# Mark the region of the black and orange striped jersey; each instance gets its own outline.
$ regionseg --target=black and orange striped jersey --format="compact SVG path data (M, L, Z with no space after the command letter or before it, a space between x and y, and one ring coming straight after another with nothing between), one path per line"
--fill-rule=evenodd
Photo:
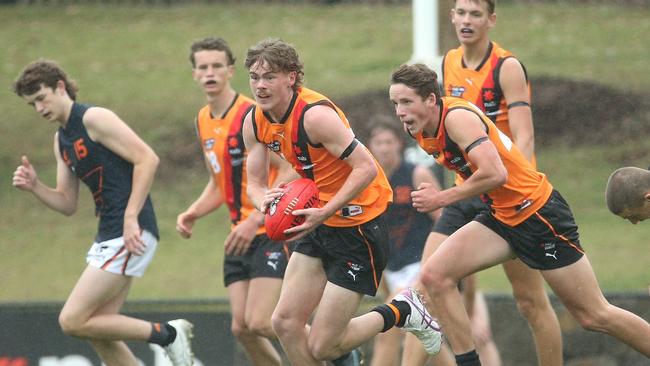
M490 42L489 47L484 59L476 69L467 68L463 60L464 51L462 46L451 50L445 55L442 66L444 92L446 96L457 97L470 101L482 110L484 114L492 120L498 128L510 138L513 138L510 128L507 104L499 82L501 66L506 59L515 57L510 51L503 49L497 42ZM457 175L455 184L461 184L462 178ZM534 155L531 160L535 168L536 160ZM525 73L525 67L520 63ZM530 94L530 83L528 87Z
M473 103L483 111L485 115L491 119L502 132L512 139L508 118L508 108L499 81L499 75L502 63L508 58L515 57L511 52L504 49L495 42L491 42L485 58L475 70L467 68L463 60L463 46L448 51L443 60L443 83L446 96L463 98Z
M494 145L508 173L508 177L506 183L480 196L493 210L495 217L507 225L514 226L522 222L544 205L551 193L553 188L545 175L537 171L518 149L507 135L501 132L487 116L473 104L461 98L443 97L441 101L441 111L439 125L435 135L431 137L424 136L422 132L414 136L420 146L428 153L434 156L439 163L449 169L455 171L462 179L468 179L476 169L468 159L467 153L451 140L446 130L445 121L447 114L452 110L461 108L472 112L479 116L486 127L488 138Z
M58 130L58 141L59 153L71 172L77 176L91 191L95 204L95 211L99 219L98 230L94 240L98 243L123 236L124 224L124 214L131 196L133 180L133 164L90 138L83 122L83 118L86 112L92 106L74 102L66 125ZM151 199L148 194L142 208L138 215L138 222L141 228L148 231L159 239L159 234L154 209Z
M331 101L326 97L312 90L302 87L293 97L289 109L281 121L275 122L263 111L255 106L252 115L252 123L256 139L265 145L272 151L291 163L295 171L303 177L314 180L320 191L321 207L337 193L348 177L352 169L348 164L332 154L321 144L311 144L304 128L304 115L308 109L318 105L330 107L336 111L345 127L350 128L349 122L343 112ZM325 225L340 227L348 227L362 224L369 221L384 212L392 198L392 191L385 175L379 164L375 161L378 173L374 180L356 197L334 215L325 221ZM366 148L362 144L356 148Z
M255 208L247 196L245 163L246 153L242 132L243 120L252 107L254 101L243 95L237 94L232 103L221 116L213 116L208 105L204 106L199 112L196 121L197 134L204 154L212 174L212 178L221 191L229 210L231 222L234 227L248 217ZM276 168L272 167L268 178L273 180L277 172ZM265 233L264 225L258 229L257 234Z

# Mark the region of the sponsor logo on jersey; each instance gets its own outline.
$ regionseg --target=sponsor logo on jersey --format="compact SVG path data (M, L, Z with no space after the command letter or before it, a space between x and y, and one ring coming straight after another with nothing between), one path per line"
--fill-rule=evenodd
M457 97L461 98L466 90L464 86L453 86L453 84L450 88L450 92L449 94L453 97Z

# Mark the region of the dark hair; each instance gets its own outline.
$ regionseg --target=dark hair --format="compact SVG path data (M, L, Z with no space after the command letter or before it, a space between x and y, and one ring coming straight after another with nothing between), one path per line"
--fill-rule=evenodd
M489 16L490 15L494 14L496 5L496 0L470 0L471 2L479 4L482 2L486 3L488 12ZM454 6L455 8L456 1L457 0L453 0Z
M424 64L419 64L409 65L403 64L391 75L391 84L403 84L416 91L419 96L424 99L428 98L430 94L434 94L438 103L440 102L441 93L436 73Z
M224 39L220 38L215 38L210 37L195 41L191 46L191 51L189 57L191 63L193 68L196 66L195 53L206 50L211 50L222 51L226 53L228 65L234 65L235 61L236 61L230 48L228 44Z
M65 72L55 61L43 59L40 59L27 65L20 74L13 84L13 89L16 94L21 97L33 94L39 91L42 86L56 89L58 81L64 81L66 92L72 100L76 100L76 96L78 89L76 84L73 80L69 79Z
M248 71L255 63L265 61L274 72L280 72L285 73L296 72L296 79L292 89L295 91L302 85L304 74L303 69L303 65L295 48L291 45L279 39L271 39L270 38L261 41L256 45L248 49L245 64Z

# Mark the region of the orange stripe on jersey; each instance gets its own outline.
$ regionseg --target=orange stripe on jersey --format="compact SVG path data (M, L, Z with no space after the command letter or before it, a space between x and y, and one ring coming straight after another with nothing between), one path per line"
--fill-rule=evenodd
M364 240L364 242L368 250L371 267L374 282L375 286L375 289L378 289L379 285L379 280L377 276L376 266L375 265L374 260L374 256L372 248L372 246L366 237L361 229L361 227L357 227L360 234Z
M331 108L336 111L345 127L350 128L347 118L341 110L325 96L306 88L302 88L294 96L291 104L282 121L274 121L258 107L254 109L253 121L257 139L271 150L293 165L294 170L304 177L314 180L320 191L321 207L337 193L348 177L351 171L351 167L337 156L333 156L320 144L312 144L307 135L304 126L304 114L311 108L318 105L323 105ZM385 175L379 164L375 161L378 173L374 180L345 207L324 222L327 226L346 227L352 227L369 221L385 211L388 204L392 199L392 191ZM360 145L356 148L366 148Z
M414 136L420 146L428 153L434 156L440 164L455 172L464 179L468 179L476 169L470 162L466 152L457 145L446 133L445 120L448 113L455 109L466 109L478 115L486 127L488 137L495 147L508 173L506 184L495 188L483 195L482 199L492 207L495 217L507 225L514 226L524 221L545 204L553 189L546 176L535 169L507 136L497 129L493 122L488 118L473 104L463 99L443 96L439 127L434 137L427 137L420 133Z
M539 212L534 213L544 224L548 226L551 231L554 235L555 236L568 243L568 244L579 252L584 254L584 252L581 248L570 241L569 239L562 235L557 233L551 223L539 214Z
M253 105L253 101L249 98L238 94L229 107L221 116L212 116L209 104L205 106L199 111L196 124L198 137L207 162L210 167L212 177L222 193L229 210L232 228L244 220L256 209L249 200L246 191L246 182L245 165L246 152L243 140L242 131L243 120ZM276 174L276 169L272 167L269 176L274 178ZM255 233L260 234L265 232L263 225Z

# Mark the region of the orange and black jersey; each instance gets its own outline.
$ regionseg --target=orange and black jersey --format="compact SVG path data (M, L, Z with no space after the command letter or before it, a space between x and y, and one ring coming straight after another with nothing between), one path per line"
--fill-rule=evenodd
M451 139L446 130L445 121L448 113L455 109L464 109L476 114L482 121L486 129L488 139L493 143L508 173L508 177L506 183L487 192L480 197L491 206L495 217L507 225L514 226L522 222L544 205L552 191L552 187L545 175L537 171L506 135L496 128L495 124L488 118L473 104L461 98L443 97L441 101L440 117L438 129L433 136L426 136L423 131L414 136L420 146L428 153L434 156L439 163L449 169L454 171L465 180L469 178L476 169L470 162L466 151L462 149Z
M508 109L499 80L501 66L506 59L515 57L511 52L504 49L494 42L490 42L489 47L484 59L476 69L468 69L463 60L463 48L459 47L448 51L444 58L442 68L444 90L446 96L457 97L470 101L478 107L495 123L497 127L509 137L512 138L508 118ZM526 71L522 63L522 68Z
M221 116L213 116L208 105L204 106L199 112L196 121L197 134L206 160L209 165L213 179L222 193L229 210L231 222L234 226L246 219L255 208L249 200L246 191L246 176L245 172L246 166L245 162L246 154L242 132L243 120L252 107L254 102L250 98L237 94L232 103ZM268 177L272 178L276 175L276 171L274 167ZM265 232L263 226L258 229L258 234Z
M83 122L83 116L91 106L74 102L66 126L59 128L58 135L59 153L68 167L91 191L95 204L96 214L99 218L98 230L95 239L97 243L123 236L124 226L124 214L132 191L133 171L133 165L101 144L94 141L90 138ZM141 228L148 231L159 239L159 234L153 206L149 195L148 195L138 216L138 222Z
M337 106L326 97L312 90L302 87L294 95L287 111L280 121L275 121L266 113L259 108L254 107L252 114L252 124L256 139L272 151L288 161L301 176L314 180L320 191L321 206L328 201L337 193L348 177L352 169L349 165L338 157L333 155L321 144L315 144L310 141L304 126L304 115L311 108L315 106L326 106L336 111L346 128L351 128L345 115ZM325 225L344 227L359 225L372 219L383 213L392 197L392 191L385 175L379 164L375 161L378 173L374 180L356 197L334 215L325 221ZM366 148L361 145L355 148Z

